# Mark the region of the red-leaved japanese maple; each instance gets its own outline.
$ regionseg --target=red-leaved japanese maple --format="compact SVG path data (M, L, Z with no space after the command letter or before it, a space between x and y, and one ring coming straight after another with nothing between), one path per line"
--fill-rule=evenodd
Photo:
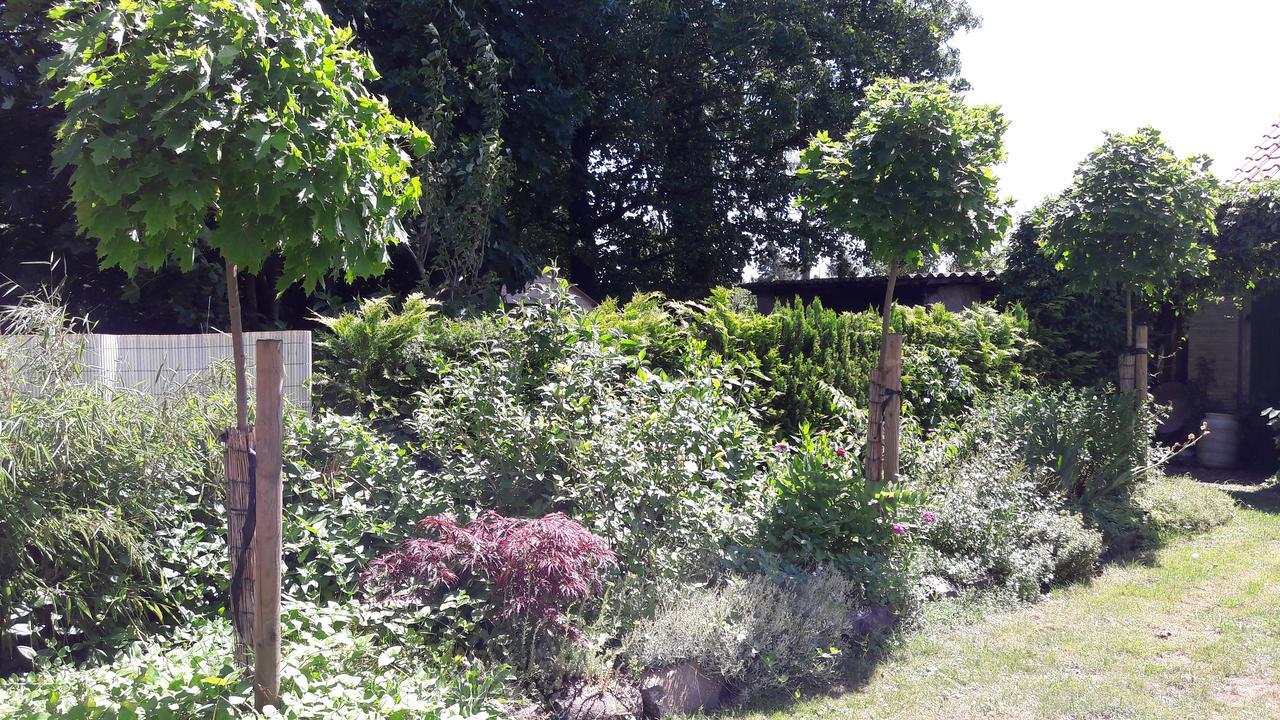
M426 602L441 589L473 581L485 583L498 601L499 619L544 621L575 636L578 631L566 621L562 608L598 593L603 587L601 572L618 560L605 541L562 513L553 513L539 519L508 518L489 510L463 526L449 515L436 515L420 521L417 527L424 537L410 539L372 562L363 576L364 585L375 599L393 603Z

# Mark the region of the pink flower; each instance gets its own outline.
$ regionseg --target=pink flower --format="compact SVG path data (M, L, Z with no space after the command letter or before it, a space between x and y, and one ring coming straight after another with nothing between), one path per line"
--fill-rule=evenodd
M784 441L779 441L781 442L776 443L774 447L775 452L782 453L786 452L789 448L789 444Z
M904 535L906 532L906 527L898 523L894 523L891 528L894 535Z
M937 518L936 514L928 510L926 510L921 512L921 520L926 523L931 523L936 522Z
M843 449L838 449L834 452L837 456L842 458L846 456L847 452Z

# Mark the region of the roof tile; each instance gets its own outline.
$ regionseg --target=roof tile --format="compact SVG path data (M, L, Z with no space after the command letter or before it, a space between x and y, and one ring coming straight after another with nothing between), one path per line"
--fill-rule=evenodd
M1241 166L1237 168L1230 182L1245 184L1273 180L1280 180L1280 122L1276 122L1264 136L1262 140L1247 157Z

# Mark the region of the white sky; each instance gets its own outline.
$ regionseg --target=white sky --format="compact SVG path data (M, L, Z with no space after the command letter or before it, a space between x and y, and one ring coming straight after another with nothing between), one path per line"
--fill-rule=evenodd
M1145 124L1158 128L1179 154L1203 153L1212 156L1217 175L1228 178L1280 115L1280 0L968 0L983 20L981 28L957 40L963 75L972 84L971 101L1001 105L1010 124L1006 137L1008 161L999 171L1003 195L1014 197L1018 213L1034 208L1044 196L1066 187L1078 162L1102 141L1103 130L1130 132Z

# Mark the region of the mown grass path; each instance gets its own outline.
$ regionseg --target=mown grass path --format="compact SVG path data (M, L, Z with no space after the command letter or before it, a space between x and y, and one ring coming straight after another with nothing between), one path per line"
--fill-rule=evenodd
M1090 584L1055 591L1038 604L991 614L973 623L918 633L841 694L807 699L773 710L738 713L741 718L910 718L914 720L971 718L1210 719L1280 719L1280 491L1237 486L1229 489L1242 505L1232 523L1204 535L1178 540L1157 551L1110 566Z

